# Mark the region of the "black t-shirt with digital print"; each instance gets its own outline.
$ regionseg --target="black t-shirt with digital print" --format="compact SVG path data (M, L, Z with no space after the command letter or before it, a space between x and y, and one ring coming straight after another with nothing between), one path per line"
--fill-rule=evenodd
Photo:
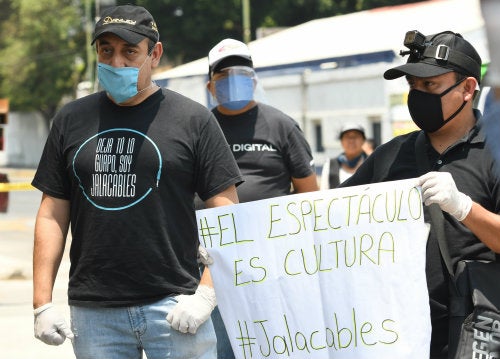
M102 92L71 102L60 110L54 120L33 184L45 194L70 201L70 212L72 240L70 254L71 262L69 288L69 303L73 305L92 306L119 306L150 302L169 295L193 293L199 282L199 272L196 260L198 244L193 198L196 191L204 201L232 185L241 182L240 173L216 120L206 108L174 92L164 89L158 91L139 105L128 107L117 106Z
M222 129L240 169L245 182L237 187L239 202L245 202L274 197L290 194L291 184L291 178L305 178L314 172L313 160L310 147L298 125L293 119L282 112L268 105L259 103L249 110L239 115L233 116L223 115L215 107L213 111Z

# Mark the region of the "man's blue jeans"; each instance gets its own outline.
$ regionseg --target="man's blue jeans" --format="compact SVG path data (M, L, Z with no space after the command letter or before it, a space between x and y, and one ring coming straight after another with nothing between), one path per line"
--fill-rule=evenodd
M235 359L235 358L227 332L225 326L218 308L218 306L216 306L211 315L212 322L215 329L217 340L217 359Z
M177 303L174 297L167 297L155 303L137 306L112 308L92 308L76 306L71 306L71 324L74 335L73 346L76 359L140 359L144 350L148 359L164 359L169 358L182 359L201 358L212 359L216 358L216 338L213 326L210 318L198 328L196 334L184 334L172 329L166 318L167 314Z

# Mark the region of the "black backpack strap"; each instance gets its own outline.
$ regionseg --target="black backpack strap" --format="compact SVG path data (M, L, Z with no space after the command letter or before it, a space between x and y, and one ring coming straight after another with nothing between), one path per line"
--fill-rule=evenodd
M441 209L438 204L433 204L428 207L430 216L431 224L434 229L438 241L438 245L443 259L451 278L454 278L454 273L447 243L445 238L444 225L444 217ZM425 133L420 130L415 142L415 153L418 170L421 175L431 171L431 167L427 155L427 151L425 137Z
M330 159L329 176L329 188L333 189L338 187L340 183L340 178L339 174L340 166L338 161L337 158L332 158Z

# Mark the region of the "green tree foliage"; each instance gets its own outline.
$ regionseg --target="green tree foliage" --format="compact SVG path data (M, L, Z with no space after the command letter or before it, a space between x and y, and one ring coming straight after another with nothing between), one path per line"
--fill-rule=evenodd
M151 12L157 23L160 33L160 39L163 43L165 52L164 59L171 64L176 65L194 60L206 55L212 44L221 40L226 37L241 39L242 35L241 14L241 0L156 0L139 0L134 3L145 7ZM119 5L130 3L130 0L116 1Z
M228 37L243 40L242 11L242 0L138 0L134 1L126 0L117 0L118 5L130 3L143 6L151 12L158 24L162 41L165 47L165 58L171 64L176 65L206 56L211 47L219 41ZM271 0L250 0L250 10L252 40L255 39L256 29L262 27L285 27L294 26L315 19L339 15L385 6L417 2L422 0Z
M11 0L0 0L0 23L6 20L7 20L11 13Z
M72 93L79 79L79 71L76 61L84 47L78 40L82 35L81 18L75 5L71 0L12 0L11 5L11 14L7 21L2 22L2 34L12 34L12 36L3 37L0 52L0 97L6 97L10 99L11 110L18 111L39 111L47 121L53 116L65 95Z
M76 86L83 76L85 69L84 61L86 52L83 11L84 0L0 0L0 28L2 35L0 39L0 97L9 97L12 111L39 111L49 122L65 96L72 96ZM144 6L151 12L157 21L165 51L163 64L176 65L204 57L215 43L227 37L243 40L242 11L242 0L115 0L118 5L130 3ZM250 0L251 33L254 40L257 27L289 27L315 19L384 6L417 2L418 0ZM113 2L109 0L90 0L95 12L96 5Z

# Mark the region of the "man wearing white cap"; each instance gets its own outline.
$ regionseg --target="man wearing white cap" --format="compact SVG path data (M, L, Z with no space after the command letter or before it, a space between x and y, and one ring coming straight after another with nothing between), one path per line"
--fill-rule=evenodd
M245 181L237 190L240 202L244 202L290 194L292 184L293 192L299 193L317 190L316 176L310 147L297 123L284 113L268 105L257 102L254 98L255 89L258 81L249 49L244 43L231 39L225 39L212 48L208 55L209 67L209 80L207 87L217 104L213 111L222 129L236 159Z
M209 80L207 87L217 105L212 111L217 119L222 129L245 180L237 189L240 202L245 202L303 192L314 191L318 189L317 181L310 147L297 123L291 118L279 110L255 100L255 89L258 81L253 66L252 56L246 44L233 39L224 39L211 49L208 56L209 66ZM225 330L220 320L214 319L218 341L218 358L234 358ZM214 316L218 314L214 310Z

